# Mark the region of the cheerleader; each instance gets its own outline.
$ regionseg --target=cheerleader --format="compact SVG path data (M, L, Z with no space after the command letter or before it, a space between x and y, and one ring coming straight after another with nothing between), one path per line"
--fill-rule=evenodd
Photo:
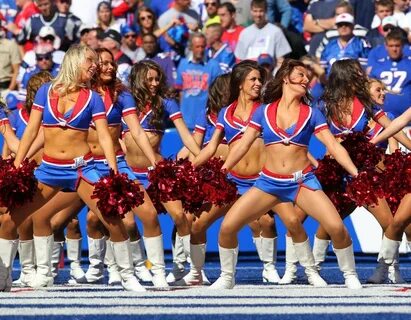
M181 113L175 100L171 99L170 93L166 86L166 77L159 65L147 59L136 64L132 67L129 79L131 92L136 101L140 123L149 139L151 146L155 152L157 161L161 159L160 150L160 145L165 129L167 118L171 120L175 126L184 144L193 154L197 155L200 151L200 149L189 132L182 118ZM147 188L149 184L148 179L148 171L151 164L147 157L132 138L131 133L127 125L123 124L123 139L126 150L126 161L142 185ZM182 204L180 200L162 203L167 212L171 215L177 230L176 239L176 246L181 246L184 256L189 256L190 250L190 225L189 220L183 210ZM147 248L150 245L143 238ZM147 258L151 261L150 257Z
M332 133L337 139L341 139L345 135L352 132L364 131L372 118L378 124L385 128L391 122L382 110L376 107L369 90L369 81L361 66L357 60L348 59L335 62L332 67L329 77L328 83L325 89L322 99L319 104L319 108L325 112ZM315 236L313 251L316 260L316 264L319 265L325 260L326 253L330 242L330 237L323 226L320 225ZM394 218L385 199L378 199L378 204L366 207L373 215L384 231ZM411 141L406 137L404 133L400 133L394 136L399 141L405 145L411 146ZM339 212L342 218L349 216L353 210L348 210L345 212ZM394 281L397 282L401 281L401 278ZM349 85L340 85L342 84L351 84Z
M250 121L254 114L260 110L260 92L263 84L265 72L253 61L243 61L234 67L231 76L229 105L221 110L218 117L214 133L210 141L193 163L197 166L203 163L213 156L224 136L229 146L230 153L237 149L244 137L243 133L250 124ZM289 202L268 208L266 212L270 209L277 213L291 234L293 241L301 244L298 248L298 259L305 268L309 283L315 286L322 287L327 285L319 275L314 265L314 261L307 236L294 208ZM259 179L260 173L266 160L266 153L262 139L256 139L242 155L235 167L230 169L229 177L236 185L240 195L245 194ZM252 229L263 230L262 234L255 234L254 239L260 259L264 262L263 277L264 282L280 283L280 279L275 268L276 250L276 235L273 228L273 218L266 214L260 215L254 220L247 221ZM201 283L200 271L204 263L205 241L205 233L208 227L218 218L224 215L234 204L221 208L213 205L210 210L202 212L199 218L194 221L192 234L194 241L192 247L192 264L190 274L185 277L185 281L192 284ZM235 284L232 283L226 287L231 287Z
M268 82L263 97L264 102L269 104L260 107L255 113L240 142L231 149L223 168L229 170L245 155L258 137L263 135L267 157L261 175L250 190L243 195L231 208L224 218L219 235L219 247L221 266L221 275L210 289L232 288L235 283L234 279L238 253L238 243L236 235L245 224L256 219L279 203L293 202L324 226L332 236L334 248L340 268L344 275L346 287L353 289L360 289L361 285L356 274L352 243L339 215L329 199L321 190L321 186L315 176L307 152L308 143L313 134L328 147L329 151L344 168L353 176L357 176L358 172L344 148L334 139L321 112L305 104L309 79L309 73L303 63L293 60L285 60L273 80ZM297 255L304 244L294 243Z
M109 231L113 247L114 255L121 274L123 288L132 291L145 291L133 274L130 247L127 233L120 218L103 216L97 207L97 200L91 198L95 184L101 177L95 168L87 140L88 130L92 119L99 134L100 142L111 168L116 172L118 171L112 140L108 128L103 101L97 93L89 89L89 83L96 71L96 53L86 46L79 45L71 47L66 53L59 73L53 81L40 87L34 101L28 124L18 149L14 163L16 167L20 166L37 134L42 124L44 129L44 151L42 163L34 172L39 183L32 202L17 208L12 209L8 218L0 227L0 291L9 291L11 286L10 271L17 247L17 228L32 214L41 216L43 205L63 189L75 190L81 199L97 214ZM51 285L53 281L51 273L51 253L53 237L49 220L44 219L44 229L34 229L34 244L36 253L37 269L33 287L43 287Z
M411 226L411 194L407 193L401 201L392 221L385 231L381 247L379 258L379 263L384 263L388 266L396 262L398 258L398 252L402 237L403 232ZM379 143L394 135L408 125L411 120L411 108L408 108L402 115L395 119L393 121L381 134L373 138L372 143ZM408 239L408 247L411 251L411 241Z

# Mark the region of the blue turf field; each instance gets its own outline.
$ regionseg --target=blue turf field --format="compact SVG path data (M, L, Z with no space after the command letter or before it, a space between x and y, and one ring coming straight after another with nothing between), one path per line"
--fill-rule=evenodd
M68 267L62 269L56 281L56 286L49 290L35 291L28 289L13 288L13 293L0 293L0 318L12 319L43 318L60 320L89 318L102 320L135 319L205 319L209 320L235 318L246 319L319 319L323 320L334 319L348 319L352 320L367 319L411 319L411 257L406 255L401 256L401 268L403 276L409 284L395 285L366 285L363 290L355 291L346 289L342 286L343 279L336 264L335 256L330 255L322 270L322 275L331 285L326 288L313 288L307 285L302 268L299 272L299 284L286 286L272 285L264 285L261 281L261 264L254 255L241 254L237 271L237 286L232 290L213 291L203 287L189 288L175 287L168 291L159 291L149 287L147 293L135 293L125 292L119 287L109 287L105 285L85 285L76 287L65 285L68 279ZM357 268L362 283L370 276L375 265L375 257L367 256L356 256ZM217 278L219 273L219 264L217 256L207 256L206 272L211 281ZM284 256L280 255L277 268L281 276L284 271ZM171 267L171 257L167 255L167 267ZM13 275L18 276L17 269Z

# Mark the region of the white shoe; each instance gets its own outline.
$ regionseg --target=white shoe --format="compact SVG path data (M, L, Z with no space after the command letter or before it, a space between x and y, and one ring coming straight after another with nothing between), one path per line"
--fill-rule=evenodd
M152 265L151 270L152 274L153 274L152 278L152 282L155 287L165 288L170 287L166 279L165 269L164 252L163 239L162 235L154 237L144 237L144 242L146 246L146 250L148 259Z
M104 259L104 263L106 264L108 273L108 285L112 286L117 285L121 285L121 278L117 264L116 264L111 242L108 238L106 241L106 251Z
M53 249L54 239L54 234L40 237L34 236L34 244L35 254L37 266L35 279L32 283L32 287L35 288L49 287L53 285L54 279L52 273L52 264L51 262Z
M289 284L294 283L297 279L297 267L298 259L295 253L294 244L293 246L292 238L288 236L286 236L286 255L285 259L286 265L285 272L283 276L278 283L281 284Z
M171 272L167 275L166 279L168 283L173 283L183 278L187 273L185 270L184 262L185 263L187 259L186 255L184 251L183 239L176 234L174 245L173 247L172 245L173 261L173 267Z
M85 277L88 283L102 283L104 276L104 259L106 251L106 238L104 237L99 239L95 239L88 237L89 259L89 267L86 273L85 272Z
M67 258L70 262L70 273L71 279L73 279L78 283L86 283L87 281L84 270L81 267L81 238L79 239L72 239L66 238L66 242Z
M221 272L220 277L208 288L213 290L226 289L232 289L235 285L235 272L238 256L238 247L233 249L229 249L219 246L219 250L221 267Z
M384 263L388 265L392 265L395 261L398 256L399 248L401 241L392 240L388 238L384 235L382 241L380 252L380 260L384 262Z
M329 246L331 242L330 240L326 240L320 239L315 235L314 239L313 248L313 254L315 262L315 265L319 272L321 269L321 264L325 261Z
M12 285L12 277L11 275L13 263L17 252L18 244L18 240L14 240L0 239L0 292L10 292Z
M341 249L334 248L334 251L337 257L338 264L340 269L343 273L345 280L345 284L347 288L357 290L363 288L358 278L355 268L355 261L353 252L353 248L352 243L349 247Z
M130 242L130 246L132 251L133 264L134 263L135 274L140 281L145 282L152 282L152 275L145 265L146 260L143 243L142 239L132 242Z
M278 284L280 280L281 280L275 267L276 262L277 258L277 238L267 238L261 237L261 259L264 263L264 267L262 275L263 279L263 282L273 283Z
M305 268L305 272L309 283L310 284L315 287L326 287L327 283L321 277L318 272L317 266L316 268L315 263L314 257L309 244L309 238L307 240L301 243L294 243L294 247L296 255L301 265Z
M12 283L23 287L31 287L36 274L36 271L34 261L34 240L23 240L25 241L20 240L18 246L20 266L21 268L20 278Z
M384 282L386 281L388 274L388 265L380 261L376 267L372 275L367 279L367 283L378 284L386 283Z
M399 251L397 251L394 261L388 268L388 278L391 283L395 284L399 284L406 283L404 279L402 278L399 267Z
M134 269L132 260L132 256L130 246L130 240L119 242L111 242L114 255L116 263L119 268L119 272L121 277L121 283L123 287L126 291L142 292L147 290L141 285L137 279L134 274Z
M205 250L206 244L204 243L202 244L191 244L190 248L191 256L190 272L180 280L175 283L176 285L187 286L196 286L203 285L203 268L205 261Z
M53 278L57 277L58 273L59 266L61 255L63 251L64 245L64 241L54 241L53 243L51 261L51 271Z

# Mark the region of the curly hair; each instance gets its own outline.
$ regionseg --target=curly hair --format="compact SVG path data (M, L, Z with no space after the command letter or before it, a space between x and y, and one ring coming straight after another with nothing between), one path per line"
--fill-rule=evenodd
M136 101L137 109L140 113L145 111L146 106L150 105L153 115L150 121L150 125L157 129L161 129L163 126L163 117L164 113L163 104L164 99L170 98L170 92L167 87L165 75L160 66L156 63L150 60L143 60L133 65L129 76L129 80L131 92ZM149 89L147 81L147 75L150 70L156 71L158 75L159 85L158 90L155 96L152 96Z
M228 73L219 76L214 80L209 89L208 95L207 106L206 104L207 111L207 115L212 114L218 114L221 109L228 104L228 97L227 93L230 89L230 79L231 75Z
M230 104L237 100L240 94L240 88L244 82L247 76L251 71L255 70L259 71L262 79L261 81L263 85L265 83L266 75L265 69L258 65L256 61L248 60L244 60L234 66L231 73L230 82L230 93L228 101L228 104Z
M42 71L34 75L29 79L27 87L27 93L25 102L24 106L27 112L30 114L31 110L34 100L36 94L38 90L43 84L51 81L52 79L52 75L47 71Z
M297 67L301 67L308 70L306 65L302 62L297 60L291 59L285 59L276 74L275 77L267 82L262 91L263 103L270 103L278 100L282 97L283 93L283 86L285 78L289 77L293 70ZM312 99L310 93L307 91L305 95L302 98L302 102L309 104Z
M333 63L328 79L328 83L322 96L326 109L326 116L329 121L334 120L341 124L344 123L345 116L351 114L350 108L354 98L357 97L364 107L368 118L371 118L373 114L372 110L374 103L369 92L369 80L365 72L358 61L353 59L348 59L344 60L340 60Z
M117 64L114 60L114 55L107 49L103 48L99 48L95 50L98 57L98 61L96 74L97 76L93 77L91 84L93 90L97 90L99 88L107 88L113 103L115 103L118 97L121 92L126 90L126 87L122 83L116 76L117 70ZM101 65L102 61L101 61L103 53L107 53L111 56L113 65L113 70L111 76L111 81L107 82L103 82L100 76L98 76L101 72Z

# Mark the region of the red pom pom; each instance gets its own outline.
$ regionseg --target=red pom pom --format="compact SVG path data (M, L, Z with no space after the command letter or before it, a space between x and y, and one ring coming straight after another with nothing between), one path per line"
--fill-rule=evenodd
M158 162L154 170L150 171L148 177L151 184L149 188L152 195L161 202L165 202L179 200L183 201L184 210L194 210L202 204L201 186L199 182L198 175L196 171L189 160L185 159L180 159L176 161L165 159L159 162Z
M360 172L358 176L348 183L346 189L346 193L350 199L352 199L358 206L371 205L378 203L378 198L384 198L385 194L383 186L383 181L382 174L374 169Z
M340 214L343 214L352 212L357 206L345 193L342 189L339 191L325 191L325 192L332 202Z
M345 171L339 163L328 155L326 155L323 159L319 160L319 164L315 171L315 175L320 182L324 190L324 191L329 190L341 190L343 183L343 178Z
M0 159L0 206L6 207L10 210L11 208L21 206L27 202L32 202L37 186L37 182L34 175L34 170L38 164L33 160L25 159L17 169L14 165L14 159L6 159L8 160Z
M385 156L384 163L385 169L383 173L383 183L385 191L387 201L390 206L392 212L395 213L402 199L406 194L411 192L411 154L406 154L400 151L401 150L396 150L393 154Z
M101 178L95 185L94 191L91 197L93 199L98 199L97 206L104 217L118 217L123 218L131 209L144 203L144 192L140 191L140 185L129 179L126 174L115 173L111 169L109 175Z
M159 189L154 187L153 183L152 185L151 183L146 190L158 214L159 213L165 213L167 212L160 200Z
M364 132L353 132L343 136L343 140L341 143L345 148L348 152L350 156L356 167L360 170L371 168L373 168L382 160L385 153L383 149L369 142L369 138L367 136Z
M201 188L205 202L211 203L218 206L222 206L231 203L235 201L237 197L237 189L235 184L227 179L226 173L221 170L222 165L223 167L224 161L217 158L211 158L208 162L201 166L197 168L198 175L201 182Z

